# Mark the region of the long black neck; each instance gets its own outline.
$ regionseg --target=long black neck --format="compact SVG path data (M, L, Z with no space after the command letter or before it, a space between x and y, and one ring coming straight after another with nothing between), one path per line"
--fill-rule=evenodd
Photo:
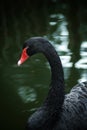
M45 101L44 102L43 106L45 110L45 113L47 113L42 115L46 115L45 118L44 123L45 121L45 125L47 122L47 125L45 129L47 128L47 130L51 130L54 126L60 119L62 111L62 107L64 100L64 77L62 65L59 57L53 46L48 43L48 48L46 45L46 48L44 47L43 46L44 50L43 52L47 59L51 67L51 81L49 90L48 95Z
M45 55L51 67L51 82L49 92L47 97L45 101L45 103L49 109L53 111L57 110L58 113L60 113L60 109L61 110L64 99L64 77L62 65L59 57L57 53L52 45L49 46L45 48L47 49L44 51L44 55Z
M52 45L47 41L44 41L42 38L38 40L37 41L35 45L39 43L38 47L37 52L42 52L44 54L48 61L51 67L51 81L49 90L48 95L43 104L29 119L28 124L27 126L28 130L53 130L54 127L56 122L58 122L60 118L62 110L62 107L64 99L64 78L63 71L60 59L57 53Z

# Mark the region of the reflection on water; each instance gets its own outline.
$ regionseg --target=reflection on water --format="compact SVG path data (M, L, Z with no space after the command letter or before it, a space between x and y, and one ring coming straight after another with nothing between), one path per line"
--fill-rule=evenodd
M16 64L20 56L22 45L24 40L32 36L42 36L50 40L60 56L62 63L64 71L65 80L66 88L66 93L78 82L87 80L87 37L84 32L86 32L87 28L86 20L87 20L86 16L87 9L83 8L86 12L82 11L83 7L79 8L79 12L77 9L74 16L72 17L72 9L68 8L69 4L61 3L57 5L53 2L55 4L48 6L43 2L42 8L38 11L38 5L36 5L34 11L31 7L32 3L27 6L27 4L19 9L16 4L16 8L15 9L15 3L11 5L8 10L3 2L1 8L1 12L0 31L0 50L1 48L0 55L0 84L1 114L0 112L1 118L1 129L20 130L24 129L27 119L31 113L35 111L37 108L43 101L48 91L48 86L50 82L50 68L48 63L44 56L40 54L38 54L29 59L26 63L19 67ZM78 20L78 12L81 18ZM81 23L81 25L78 24ZM84 19L85 16L85 21Z
M32 102L36 100L36 97L35 90L29 87L30 86L26 87L24 86L18 89L18 93L22 99L25 103Z

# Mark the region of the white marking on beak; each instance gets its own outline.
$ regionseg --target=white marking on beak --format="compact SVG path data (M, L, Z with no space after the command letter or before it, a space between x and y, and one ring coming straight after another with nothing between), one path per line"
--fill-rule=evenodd
M17 64L19 67L21 65L21 61L19 60Z

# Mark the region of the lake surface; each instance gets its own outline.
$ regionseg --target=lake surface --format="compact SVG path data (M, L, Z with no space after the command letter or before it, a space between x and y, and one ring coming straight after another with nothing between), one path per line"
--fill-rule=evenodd
M17 61L19 60L22 49L23 42L27 39L34 36L41 36L49 40L54 47L57 51L61 59L63 67L66 89L66 93L70 91L70 90L76 83L81 82L87 80L87 9L84 4L78 3L74 3L72 6L72 3L58 3L55 1L46 3L46 2L34 4L27 1L21 4L20 2L16 3L17 2L9 3L3 2L0 6L0 45L0 101L0 123L1 121L0 129L3 130L7 129L12 130L24 130L28 118L41 104L46 96L48 92L50 80L50 67L46 59L42 54L38 54L34 56L27 61L20 67L17 66Z

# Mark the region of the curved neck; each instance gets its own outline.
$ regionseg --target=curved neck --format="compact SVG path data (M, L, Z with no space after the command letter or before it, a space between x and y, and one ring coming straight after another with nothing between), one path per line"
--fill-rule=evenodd
M44 114L42 115L45 115L45 119L43 124L47 123L47 130L51 130L54 126L57 120L58 122L60 119L60 118L62 111L62 107L64 100L64 77L62 65L59 57L57 53L53 47L51 46L52 47L48 47L48 49L43 52L47 59L51 67L51 82L47 98L46 99L43 104L42 108L44 108L44 112L43 112Z
M53 130L53 128L55 124L60 118L62 110L62 106L64 101L64 78L62 66L60 59L57 53L53 47L49 42L45 42L42 39L40 40L44 42L43 43L41 42L41 44L39 41L39 44L37 52L42 52L46 57L51 67L51 82L49 90L48 95L42 106L29 118L28 124L28 128L31 130L30 128L33 128L35 130Z
M48 60L49 63L51 67L51 82L49 92L47 97L45 101L45 103L50 110L51 107L52 111L55 110L56 110L60 108L61 108L64 100L64 77L62 65L59 57L57 53L53 47L51 46L51 47L47 49L49 50L46 50L44 54Z

